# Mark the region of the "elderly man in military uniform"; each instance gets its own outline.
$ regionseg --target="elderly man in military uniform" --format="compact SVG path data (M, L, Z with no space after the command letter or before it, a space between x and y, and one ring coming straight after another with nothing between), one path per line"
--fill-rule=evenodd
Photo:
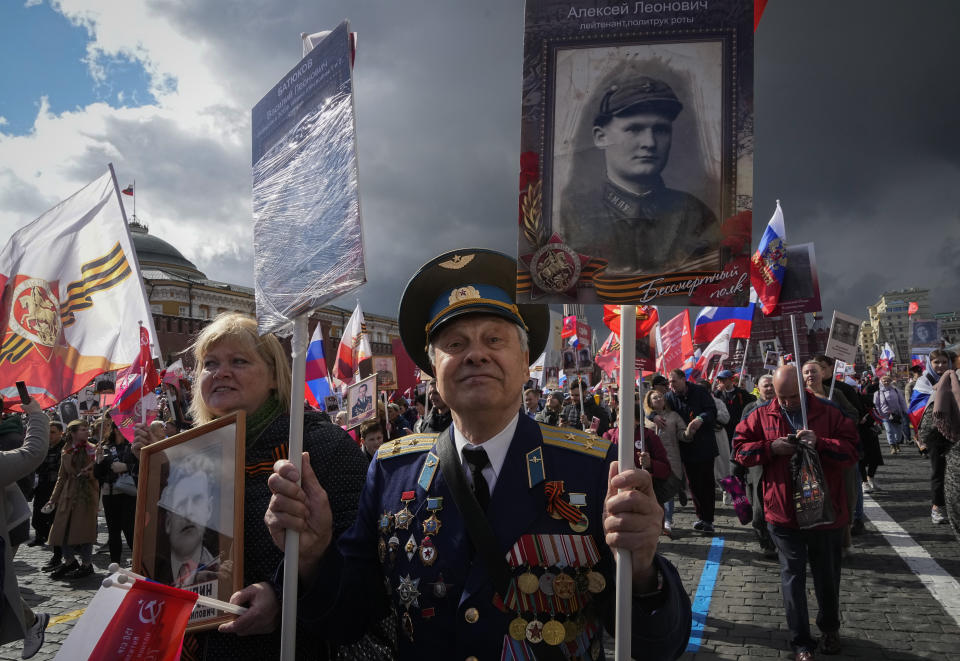
M648 473L632 468L618 473L615 445L586 432L542 425L520 413L521 395L531 361L546 345L549 323L547 306L514 304L515 260L485 249L446 253L426 264L409 282L400 304L399 325L404 346L421 369L433 376L452 413L453 425L438 434L414 434L383 444L370 466L355 525L332 546L328 500L305 462L302 487L297 486L298 473L289 462L279 461L268 482L274 494L265 520L278 545L287 527L300 531L300 617L325 631L331 640L355 640L391 605L399 623L398 659L596 659L603 656L602 629L612 630L615 598L613 547L629 550L632 558L632 646L647 659L677 659L685 649L691 624L690 602L674 567L656 551L662 515Z
M668 84L654 78L639 76L610 86L602 98L593 125L593 145L604 153L605 176L589 182L572 181L563 192L557 228L564 242L576 251L605 259L608 273L615 275L635 275L697 270L718 270L720 231L715 213L693 195L666 187L661 175L668 162L673 136L673 122L684 107Z

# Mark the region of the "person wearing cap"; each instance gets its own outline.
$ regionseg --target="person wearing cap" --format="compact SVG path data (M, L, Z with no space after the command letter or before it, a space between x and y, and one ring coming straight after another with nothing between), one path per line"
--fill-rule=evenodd
M686 646L691 625L690 602L674 567L656 552L663 510L657 505L649 473L632 468L619 474L611 442L580 431L542 425L520 413L521 395L531 361L543 351L550 330L547 306L514 304L515 260L485 249L448 252L427 263L410 281L402 297L398 321L403 345L421 370L432 375L453 416L452 426L438 434L417 434L382 444L369 469L355 526L332 545L326 501L305 460L302 488L295 482L300 476L289 462L279 461L269 481L274 495L265 520L278 546L287 527L300 531L300 619L323 630L334 640L351 641L391 607L399 624L397 659L601 658L603 628L611 629L615 603L613 546L630 551L632 562L632 646L650 660L679 658Z
M691 194L666 187L662 175L670 156L674 121L684 107L667 82L646 76L636 76L609 85L601 100L593 124L593 144L602 154L605 169L597 179L584 183L579 179L572 181L563 192L557 229L564 242L576 251L605 259L608 274L631 275L719 268L720 228L715 214L708 206Z

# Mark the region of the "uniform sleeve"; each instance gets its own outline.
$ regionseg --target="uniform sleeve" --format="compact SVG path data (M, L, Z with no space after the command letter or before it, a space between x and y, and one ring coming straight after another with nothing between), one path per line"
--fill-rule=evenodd
M745 467L767 464L773 456L771 450L772 441L766 440L761 423L761 410L757 409L737 425L733 441L733 460Z
M651 605L645 600L634 597L632 607L632 623L631 642L632 652L636 655L641 652L644 659L657 660L677 659L683 654L688 644L692 621L692 612L690 599L674 566L665 558L658 554L654 560L663 579L663 586L660 593Z

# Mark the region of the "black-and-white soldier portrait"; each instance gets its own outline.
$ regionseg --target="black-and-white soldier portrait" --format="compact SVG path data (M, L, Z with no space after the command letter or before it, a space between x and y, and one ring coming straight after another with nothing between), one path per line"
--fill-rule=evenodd
M638 275L719 269L723 136L722 49L716 41L564 49L557 53L554 120L553 228L573 250L605 260L610 275Z

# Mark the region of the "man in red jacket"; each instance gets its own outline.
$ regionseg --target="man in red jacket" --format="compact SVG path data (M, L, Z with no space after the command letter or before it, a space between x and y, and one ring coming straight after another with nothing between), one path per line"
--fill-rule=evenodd
M813 660L817 641L811 637L806 596L806 565L809 558L819 609L816 626L824 633L819 649L825 654L840 653L840 614L839 597L842 532L849 520L844 488L843 469L857 462L857 432L853 424L836 406L800 391L795 366L783 366L774 375L775 399L759 407L737 426L734 447L735 460L745 466L761 465L765 514L771 536L777 548L781 567L782 596L797 661ZM833 523L806 529L799 529L795 515L791 458L796 452L798 442L812 445L818 451L835 517ZM807 424L803 429L800 396L806 396Z

